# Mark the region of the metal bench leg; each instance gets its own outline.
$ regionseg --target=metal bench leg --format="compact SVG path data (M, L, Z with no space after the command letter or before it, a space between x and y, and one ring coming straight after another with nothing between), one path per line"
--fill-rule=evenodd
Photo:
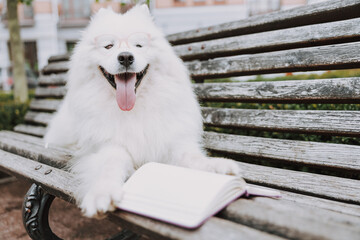
M29 236L34 240L63 240L55 235L50 228L48 219L49 211L51 204L55 197L45 192L41 187L36 184L32 184L32 185L25 196L22 209L23 223L26 230ZM114 240L136 240L142 237L128 230L124 230L115 236L109 239Z
M61 238L57 237L52 231L49 225L48 217L49 211L51 204L55 197L47 193L39 186L33 183L26 195L24 199L22 210L23 222L25 228L29 236L34 240L61 240Z

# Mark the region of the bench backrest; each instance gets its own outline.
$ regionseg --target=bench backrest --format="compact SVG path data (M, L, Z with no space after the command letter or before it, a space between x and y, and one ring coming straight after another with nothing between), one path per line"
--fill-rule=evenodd
M360 0L337 0L322 4L310 5L295 9L253 17L243 20L171 35L167 38L174 46L176 52L185 62L195 82L194 87L203 106L202 111L205 124L208 130L204 136L206 148L214 154L234 158L241 161L256 164L244 165L245 172L257 164L296 170L306 170L355 179L360 179L360 150L358 138L360 134L360 112L348 110L314 110L322 107L318 104L356 104L360 103L360 77L336 78L317 80L300 80L268 82L230 82L224 78L259 74L360 68ZM15 131L42 137L45 129L66 91L66 84L69 54L49 58L49 64L43 69L35 96L25 117L25 123L15 127ZM269 185L274 183L267 183L266 174L245 176L247 181ZM337 144L321 143L343 136L354 137L345 141L356 144ZM334 198L349 202L353 201L350 196L344 197L329 194L328 198ZM296 110L294 103L301 104L310 110ZM299 141L294 139L304 139L304 135L317 141ZM269 109L257 109L266 103ZM214 82L205 81L209 79L219 79ZM292 141L285 133L291 133ZM294 185L294 189L304 187ZM356 109L358 105L349 105ZM260 165L257 170L262 171Z

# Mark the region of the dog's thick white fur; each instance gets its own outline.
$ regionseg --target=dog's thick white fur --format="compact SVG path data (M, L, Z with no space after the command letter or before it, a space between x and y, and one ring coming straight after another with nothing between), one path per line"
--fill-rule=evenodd
M230 160L207 157L201 146L202 134L202 119L199 105L193 92L187 70L182 62L175 54L173 50L162 34L155 26L146 6L137 6L122 15L107 9L101 9L92 19L75 48L70 64L68 91L62 105L50 124L45 139L46 143L75 149L74 160L69 164L71 170L78 179L79 183L75 197L85 216L92 217L113 210L122 197L122 184L138 167L147 162L161 162L225 174L239 174L238 164ZM99 68L101 65L109 74L117 74L122 71L117 56L124 51L130 52L134 55L133 71L140 72L149 64L149 68L136 92L136 102L131 111L122 111L117 104L115 90L108 82ZM118 49L113 49L114 54L107 54L106 50L97 48L94 42L96 37L105 34L112 34L120 37L129 35L135 32L150 33L150 41L148 49L130 48L123 43Z

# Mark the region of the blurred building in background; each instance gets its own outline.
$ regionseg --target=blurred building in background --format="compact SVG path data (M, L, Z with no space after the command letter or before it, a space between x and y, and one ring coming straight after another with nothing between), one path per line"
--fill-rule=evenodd
M18 14L20 19L21 31L21 36L24 42L27 74L32 76L37 74L38 70L45 66L48 58L52 55L61 54L70 51L80 36L82 30L87 24L92 13L97 11L101 7L106 7L111 6L115 11L120 12L127 11L129 0L96 0L33 0L30 6L20 4L18 8ZM318 2L323 0L154 0L149 4L156 23L168 34L221 23L238 20L251 16ZM11 64L9 44L9 35L7 27L6 0L0 0L0 85L7 86L11 83Z

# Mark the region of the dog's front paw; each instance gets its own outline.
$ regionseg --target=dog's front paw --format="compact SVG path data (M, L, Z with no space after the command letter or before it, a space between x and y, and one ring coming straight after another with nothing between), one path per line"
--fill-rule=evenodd
M241 168L239 166L235 161L223 158L210 158L209 164L208 166L210 171L215 172L221 174L231 175L235 175L240 176L242 172Z
M87 193L82 200L79 207L80 207L84 216L88 217L99 218L103 218L106 212L115 210L115 206L121 201L123 194L121 187L111 188L104 187L102 188L94 188Z

